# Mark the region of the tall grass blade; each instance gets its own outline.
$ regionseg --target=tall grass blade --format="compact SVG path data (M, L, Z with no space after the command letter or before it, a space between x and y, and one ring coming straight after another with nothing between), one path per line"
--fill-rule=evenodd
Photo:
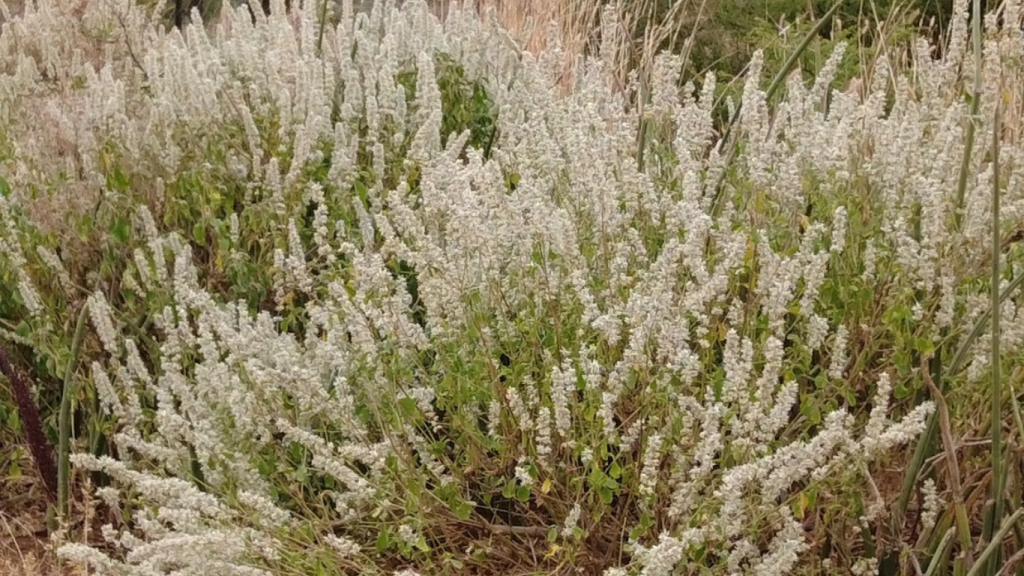
M952 527L946 531L935 552L924 575L925 576L937 576L940 566L945 565L954 539L956 529Z
M978 576L983 567L989 564L989 560L993 558L997 551L1001 549L1003 541L1013 526L1019 522L1024 513L1024 508L1021 508L1003 521L999 529L989 541L986 547L979 556L978 560L967 573L967 576Z
M1005 480L1001 432L1002 426L1001 339L1000 261L1001 257L999 156L1000 142L1001 104L997 104L993 129L992 167L993 173L992 206L991 284L990 288L992 316L991 323L991 396L990 419L992 475L991 496L993 501L990 518L986 519L987 537L1003 514L1003 495L1005 488ZM988 563L987 573L992 576L997 572L1001 554L998 549Z
M926 429L919 439L912 459L906 470L900 495L893 513L893 527L901 526L920 472L925 462L933 453L939 430L938 413L933 412L928 421ZM955 374L960 370L971 348L988 325L992 310L990 309L983 312L976 321L970 332L958 348L948 368L948 373ZM945 391L941 357L941 346L936 351L931 363L931 377L941 391ZM1005 301L1024 281L1024 274L1015 278L1000 292L999 303Z
M64 518L69 512L69 486L70 466L69 462L71 423L71 406L75 394L74 375L77 370L80 349L84 335L88 310L88 304L83 304L77 322L71 348L71 354L64 377L63 390L58 421L58 468L57 472L58 490L58 516Z
M982 87L982 11L981 0L973 0L972 31L972 38L974 62L974 68L973 85L970 106L970 115L965 134L963 155L959 174L957 192L957 202L954 212L955 231L961 229L964 204L970 165L979 118Z
M979 337L980 337L987 326L992 314L992 310L988 309L979 316L971 331L957 350L951 363L949 369L949 373L956 373L960 369L966 358L969 351ZM1000 294L999 301L1000 303L1006 300L1012 292L1016 290L1024 281L1024 273L1023 275L1014 278Z
M895 533L901 533L909 504L921 470L926 460L933 455L939 431L939 411L934 411L929 417L926 429L919 439L912 458L905 473L900 495L892 514L892 528ZM929 378L941 392L945 392L942 358L942 347L937 347L934 354L929 363Z

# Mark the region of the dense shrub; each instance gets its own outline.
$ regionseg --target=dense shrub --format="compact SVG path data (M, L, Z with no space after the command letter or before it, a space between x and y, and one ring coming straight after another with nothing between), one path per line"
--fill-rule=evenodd
M521 53L502 31L458 11L442 26L420 1L322 27L314 5L285 17L277 0L268 19L234 9L215 25L168 30L130 0L75 4L42 0L0 35L3 195L0 199L0 337L41 372L63 378L75 315L85 305L91 324L76 400L81 425L73 462L104 509L103 547L66 539L60 554L110 574L314 574L571 572L656 575L864 571L891 554L927 558L952 519L938 492L951 490L944 478L910 478L919 522L903 523L898 481L886 481L886 462L920 435L933 408L924 385L934 379L954 398L986 375L989 349L969 331L987 309L991 186L1002 187L1005 224L1024 215L1024 196L1017 173L996 178L990 149L967 150L966 194L957 194L962 155L964 20L957 20L948 51L935 60L925 39L913 46L913 75L880 63L865 97L830 89L846 47L840 42L811 83L791 74L782 100L771 107L762 84L763 52L750 61L739 111L727 139L715 129L715 74L680 87L680 58L662 53L654 62L642 111L639 79L615 91L618 70L601 57L583 59L573 91L559 90L562 55ZM1003 34L990 22L978 142L992 141L994 104L1019 76L1020 34ZM1003 358L1020 359L1024 323L1013 296L1003 303ZM1019 273L1020 251L1008 243L1004 282ZM1022 153L1009 123L1003 162ZM604 46L616 45L609 10ZM942 364L963 346L967 362Z

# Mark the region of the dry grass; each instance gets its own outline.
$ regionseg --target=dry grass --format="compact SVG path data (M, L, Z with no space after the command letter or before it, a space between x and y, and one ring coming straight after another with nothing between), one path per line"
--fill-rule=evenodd
M575 71L580 57L595 53L604 42L614 53L604 57L611 60L620 86L626 82L629 72L638 69L642 72L649 71L658 49L669 45L688 50L701 24L710 13L712 0L682 0L672 3L667 11L660 0L622 0L605 3L600 0L477 0L473 3L481 18L501 25L529 52L536 54L555 49L560 50L563 56L562 88L569 88L575 84ZM452 6L468 4L467 0L434 0L433 5L443 19ZM602 37L610 32L616 35L610 40Z
M46 499L37 480L26 476L12 486L10 481L5 482L5 489L0 499L0 574L7 576L83 576L88 573L83 567L64 565L56 556L47 528L45 503Z
M81 576L88 573L84 568L64 566L55 556L44 532L42 535L34 535L20 536L13 539L9 537L0 537L0 572L6 576Z

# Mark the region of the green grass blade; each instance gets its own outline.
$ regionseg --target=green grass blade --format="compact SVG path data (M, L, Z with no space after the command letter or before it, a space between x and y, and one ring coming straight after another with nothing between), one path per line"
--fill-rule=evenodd
M75 388L74 383L74 375L77 369L80 349L85 330L87 316L88 304L83 304L77 322L71 348L71 354L64 377L63 390L58 421L58 514L62 519L69 511L69 480L70 470L69 459L71 424L71 405L73 401Z
M946 531L935 552L924 575L925 576L935 576L940 566L944 565L946 561L948 553L952 545L955 533L955 528L951 527Z
M1013 514L1004 520L999 529L995 534L988 542L988 544L967 574L967 576L977 576L984 566L989 564L989 559L992 558L1001 547L1004 539L1014 525L1018 523L1024 514L1024 508L1018 510Z

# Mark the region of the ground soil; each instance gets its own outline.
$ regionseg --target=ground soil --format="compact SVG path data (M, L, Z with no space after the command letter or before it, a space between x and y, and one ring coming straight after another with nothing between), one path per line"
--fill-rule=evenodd
M47 499L36 479L26 475L15 481L5 478L0 495L0 574L7 576L82 576L88 573L80 567L62 566L53 550L53 546L49 538L46 522Z

